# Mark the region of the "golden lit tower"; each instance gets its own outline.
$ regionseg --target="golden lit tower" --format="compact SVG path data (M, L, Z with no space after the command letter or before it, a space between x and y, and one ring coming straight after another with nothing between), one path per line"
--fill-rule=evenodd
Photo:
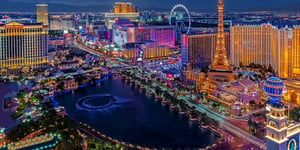
M35 23L31 24L27 23L23 24L22 23L13 21L6 24L0 24L0 64L1 74L5 74L16 73L20 71L25 71L23 72L29 71L30 68L34 69L35 68L42 68L47 66L48 60L48 30L47 26L40 23Z
M218 5L218 28L217 41L216 50L215 50L212 64L211 69L214 70L223 70L227 71L231 70L230 67L227 56L227 53L225 45L225 37L224 30L223 15L224 7L223 0L219 0Z
M48 25L48 4L36 4L37 10L37 15L36 13L37 17L37 22L40 23L42 22L44 25Z
M132 4L133 3L125 2L116 2L113 8L113 12L111 13L105 13L105 24L108 29L112 29L113 24L115 24L116 20L121 19L128 19L134 22L138 22L139 14L137 7Z
M293 45L293 49L292 64L293 78L295 78L299 79L300 77L300 26L294 26L293 39L294 41Z

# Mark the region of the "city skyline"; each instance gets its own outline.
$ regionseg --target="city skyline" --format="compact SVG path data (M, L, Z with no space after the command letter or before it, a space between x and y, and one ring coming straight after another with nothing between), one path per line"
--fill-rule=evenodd
M32 0L28 1L24 0L1 0L0 5L0 11L30 11L34 12L35 8L33 4L40 3L46 3L51 4L49 7L49 11L57 12L58 11L84 11L101 12L110 11L113 4L117 0L107 0L103 1L89 0L85 1L75 0ZM260 10L294 10L298 11L297 7L300 3L299 1L295 0L290 0L283 3L278 0L244 0L242 4L239 0L225 0L225 10L230 11L237 11ZM170 9L174 4L181 3L188 7L192 11L200 12L203 11L215 11L216 9L215 5L217 4L217 1L205 1L203 0L199 1L193 0L189 1L185 0L168 0L163 2L156 0L148 1L128 0L126 1L131 2L138 6L140 10L155 10L166 11ZM158 2L163 5L157 5Z
M293 150L300 149L300 5L296 0L285 2L278 0L130 0L123 1L110 0L0 0L0 150L23 149L96 150L111 150L134 149L139 150L162 149L198 149L231 150L241 149L270 150Z

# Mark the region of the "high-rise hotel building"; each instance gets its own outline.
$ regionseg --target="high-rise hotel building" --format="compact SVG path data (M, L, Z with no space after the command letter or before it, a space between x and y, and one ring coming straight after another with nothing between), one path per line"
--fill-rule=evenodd
M105 13L105 24L108 29L112 29L112 27L116 20L121 19L130 19L132 21L136 22L138 21L139 13L137 7L132 5L132 3L126 2L116 2L114 6L113 12L111 13Z
M278 60L278 76L282 78L291 78L293 75L293 56L293 29L286 27L282 29L280 29L278 31L278 52L277 56Z
M182 65L186 65L188 69L188 70L193 69L200 69L208 66L212 63L213 55L214 52L216 48L217 42L217 35L216 33L214 34L185 34L182 35L181 44L181 57ZM229 40L229 34L225 32L225 48L228 53L229 44L228 46Z
M258 26L256 25L245 25L241 26L239 25L230 27L230 56L231 62L233 66L239 66L240 64L247 65L251 63L259 64L268 66L271 65L279 76L283 78L287 78L292 77L293 72L292 67L293 58L292 60L293 40L293 30L287 27L280 29L269 24L263 24Z
M259 26L242 26L238 25L230 28L231 41L230 45L231 55L231 63L235 66L239 66L240 62L244 65L248 65L251 63L266 65L276 65L277 61L276 60L276 49L278 29L269 24L264 24Z
M44 25L48 25L49 24L48 21L49 23L48 12L48 4L36 4L37 10L37 22L40 23L42 22Z
M48 31L47 27L41 23L29 24L24 24L17 22L12 22L0 25L0 65L1 73L4 74L11 72L17 72L21 70L27 70L30 68L37 68L42 66L48 63L47 55L48 53L48 46L47 42L48 38Z
M75 22L74 15L51 15L49 19L50 23L50 25L49 29L52 30L74 30L75 28Z
M290 65L294 68L292 70L293 74L293 78L298 78L299 80L300 76L300 26L294 26L293 38L293 42L292 59L292 65Z
M175 30L174 26L166 25L168 26L146 26L148 25L141 26L135 25L131 23L121 23L122 20L118 20L113 26L113 41L115 45L121 46L124 44L128 43L132 43L140 41L145 41L149 40L158 42L158 46L162 46L175 47Z

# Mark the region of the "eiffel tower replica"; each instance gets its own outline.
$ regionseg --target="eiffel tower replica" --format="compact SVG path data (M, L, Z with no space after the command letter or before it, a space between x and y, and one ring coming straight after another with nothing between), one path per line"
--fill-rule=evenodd
M225 42L224 25L223 21L223 17L224 7L223 0L219 0L218 3L218 25L217 42L213 57L213 61L210 67L209 75L213 80L218 81L229 81L233 79L232 69L231 68L227 55L228 52L226 51Z

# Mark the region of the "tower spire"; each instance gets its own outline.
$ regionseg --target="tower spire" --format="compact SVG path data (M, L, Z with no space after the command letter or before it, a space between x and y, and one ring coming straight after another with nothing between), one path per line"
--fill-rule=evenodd
M211 69L216 70L230 70L230 66L228 61L226 48L225 45L225 39L224 28L223 17L224 7L223 0L219 0L218 3L218 25L217 42L216 49L214 52L214 56L213 60L212 67Z

